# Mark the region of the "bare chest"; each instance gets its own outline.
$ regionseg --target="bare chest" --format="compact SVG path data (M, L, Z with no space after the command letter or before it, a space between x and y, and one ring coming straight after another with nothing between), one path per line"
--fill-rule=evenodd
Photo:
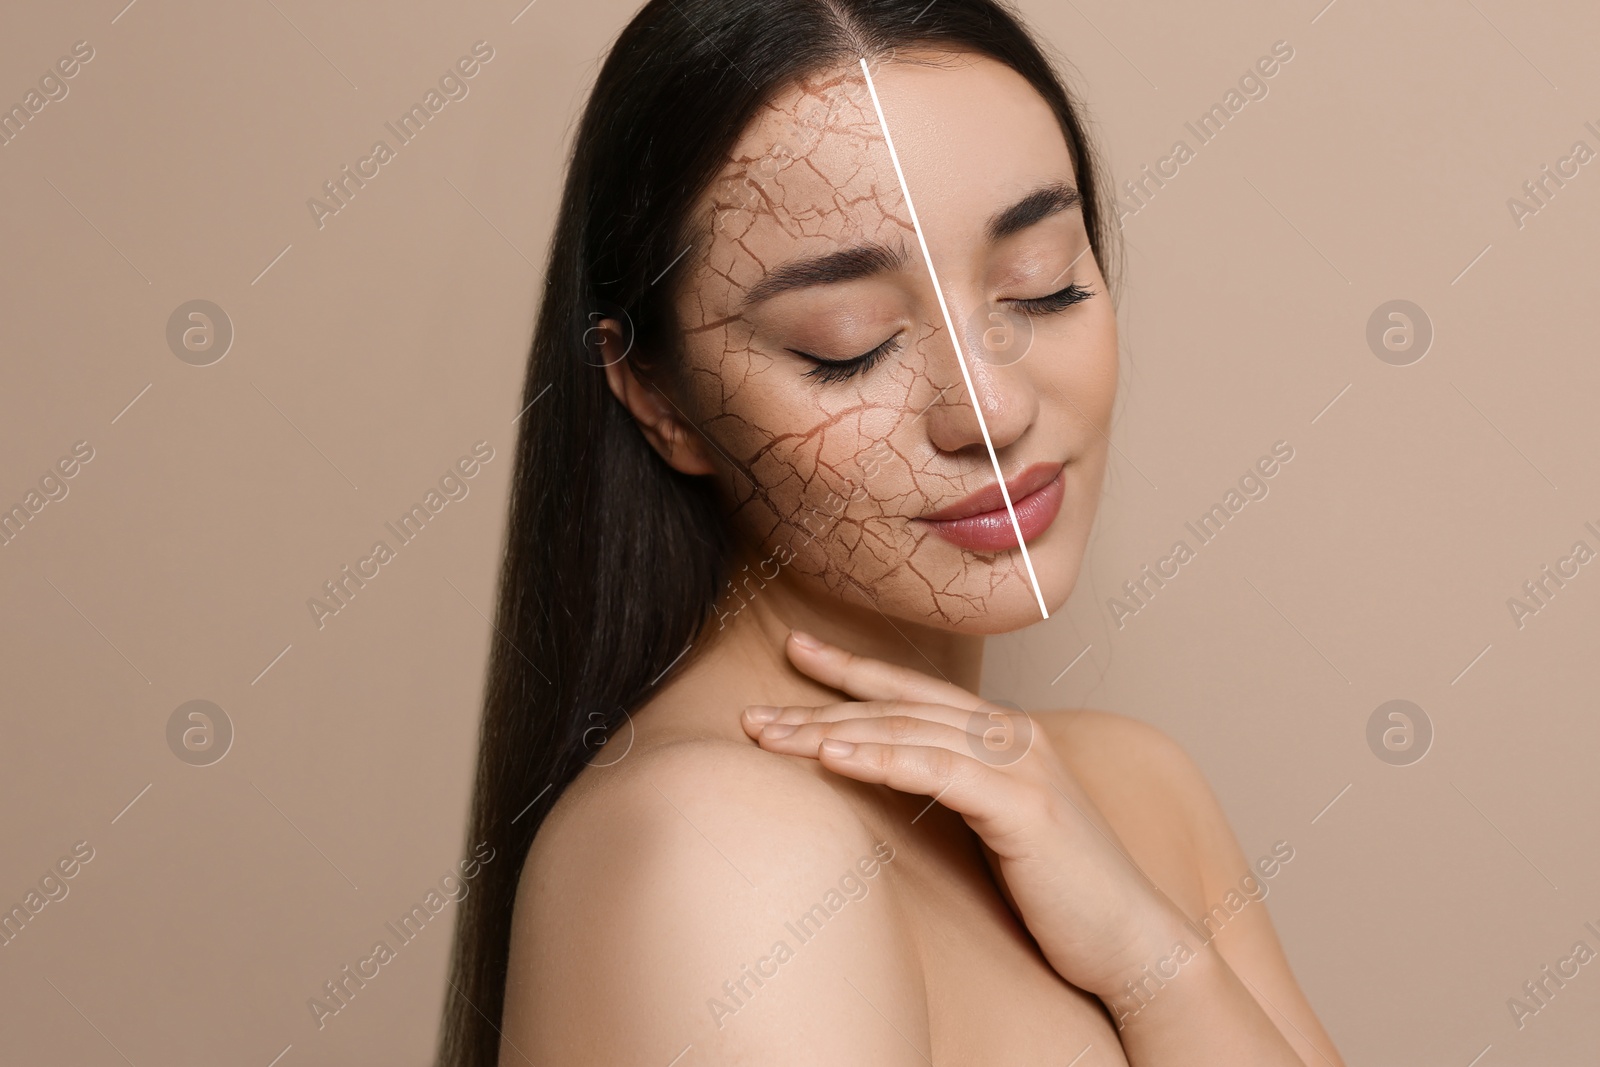
M1112 1021L1098 999L1065 981L1051 967L1003 899L991 875L977 839L956 814L936 805L908 823L901 812L879 809L874 815L889 818L884 836L896 848L894 861L887 866L918 951L926 991L930 1048L918 1048L934 1066L1045 1063L1079 1067L1104 1067L1127 1064ZM897 821L899 833L886 832Z

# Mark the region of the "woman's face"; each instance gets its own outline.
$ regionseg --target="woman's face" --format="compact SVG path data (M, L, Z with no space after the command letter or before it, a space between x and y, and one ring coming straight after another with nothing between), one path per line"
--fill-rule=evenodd
M1076 201L1077 176L1053 111L1017 73L985 57L926 54L877 64L873 77L965 363L962 371L863 72L851 66L809 80L771 101L743 135L721 176L698 202L701 235L690 248L676 299L685 338L685 374L673 400L710 446L699 445L731 505L733 528L758 577L945 629L984 633L1017 629L1041 617L985 440L986 430L1012 498L1044 601L1053 610L1066 600L1075 582L1102 485L1117 367L1116 318Z

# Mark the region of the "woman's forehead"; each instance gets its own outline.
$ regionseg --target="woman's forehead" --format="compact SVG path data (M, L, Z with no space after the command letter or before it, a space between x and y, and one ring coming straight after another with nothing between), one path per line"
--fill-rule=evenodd
M880 119L861 68L842 66L789 85L764 105L736 142L721 173L702 199L705 297L727 310L782 262L867 244L895 249L916 242L911 216ZM951 236L978 239L980 224L1015 198L1051 182L1071 185L1073 177L1070 155L1050 107L1017 72L982 56L945 57L883 65L873 77L885 110L900 127L894 138L909 179L917 189L919 216Z
M844 71L814 77L783 91L763 108L741 136L705 202L711 218L709 266L735 288L749 289L783 258L821 252L865 241L898 242L911 226L885 140L858 70L852 80Z

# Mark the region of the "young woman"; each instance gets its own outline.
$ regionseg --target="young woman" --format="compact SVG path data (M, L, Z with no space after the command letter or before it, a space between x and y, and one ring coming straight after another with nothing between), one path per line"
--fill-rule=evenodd
M512 502L471 832L498 849L461 913L441 1057L445 1065L692 1064L1340 1064L1339 1057L1294 980L1263 907L1218 908L1286 855L1248 862L1198 769L1159 731L1102 711L1011 712L977 698L985 634L1021 629L1065 602L1078 575L1105 467L1117 365L1116 323L1105 271L1111 234L1084 125L1050 65L1010 12L985 0L652 0L621 34L598 77L575 141L530 361Z

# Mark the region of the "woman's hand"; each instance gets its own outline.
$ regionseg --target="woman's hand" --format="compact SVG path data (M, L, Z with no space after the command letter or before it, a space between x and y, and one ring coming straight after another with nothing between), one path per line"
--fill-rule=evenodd
M1052 966L1068 982L1104 998L1118 996L1146 965L1167 954L1188 929L1180 910L1141 873L1076 780L1026 714L1009 712L958 687L917 672L856 655L795 631L787 643L790 660L805 674L856 699L817 707L746 708L743 728L768 751L818 759L827 769L849 778L931 797L961 815L981 840L1003 893Z

